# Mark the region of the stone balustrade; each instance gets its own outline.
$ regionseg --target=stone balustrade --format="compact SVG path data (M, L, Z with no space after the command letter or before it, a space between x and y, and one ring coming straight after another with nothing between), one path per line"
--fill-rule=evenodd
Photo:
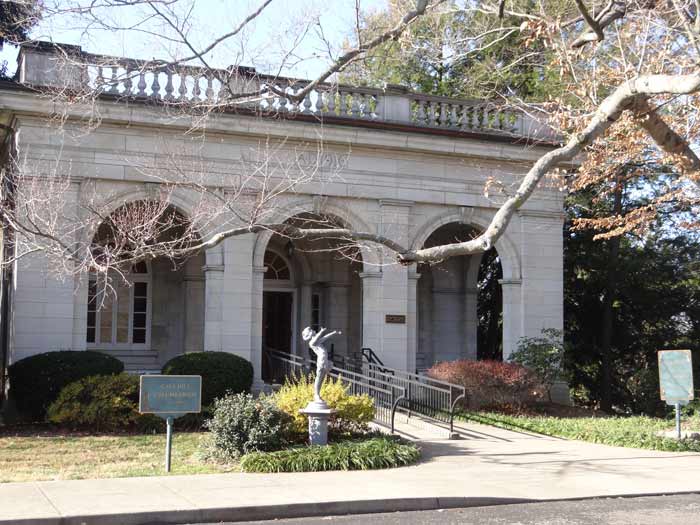
M557 141L557 135L543 121L515 109L489 102L432 96L411 92L401 87L391 86L385 89L357 87L328 83L317 84L303 98L299 95L310 81L260 74L253 68L241 67L217 69L155 61L146 61L86 53L78 46L35 42L22 47L19 60L19 81L27 85L119 97L157 101L164 104L209 107L242 107L262 113L274 113L280 115L310 115L322 118L333 118L337 121L366 121L423 128L428 132L435 129L499 135L548 142Z

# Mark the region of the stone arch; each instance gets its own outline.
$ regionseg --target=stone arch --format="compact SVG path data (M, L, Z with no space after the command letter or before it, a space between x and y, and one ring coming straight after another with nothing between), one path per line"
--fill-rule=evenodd
M468 217L457 210L453 210L430 218L418 229L411 246L412 251L420 249L431 235L441 227L451 223L459 223L479 229L483 231L490 223L490 218L485 217L477 210ZM503 270L503 278L509 280L521 278L521 259L517 246L506 231L496 243L495 248L500 256Z
M111 196L101 203L105 208L105 215L109 216L120 208L130 203L145 200L153 199L153 195L148 191L148 187L142 183L137 186L131 187ZM171 193L167 203L185 218L192 218L195 205L194 201L187 196L186 192L177 189ZM91 243L97 231L99 223L84 232L84 237L82 241L87 244ZM215 226L209 226L197 229L201 237L204 238L215 232Z
M319 206L316 200L312 198L309 198L291 203L278 213L271 216L271 222L283 222L296 216L305 213L320 213L339 219L344 226L355 231L373 231L368 223L346 207L335 203L325 201ZM258 234L255 241L255 245L253 253L253 268L263 268L264 255L270 240L274 234L269 231L265 231ZM368 250L362 250L363 262L364 271L372 271L372 265L368 269L369 260L365 260L365 256Z

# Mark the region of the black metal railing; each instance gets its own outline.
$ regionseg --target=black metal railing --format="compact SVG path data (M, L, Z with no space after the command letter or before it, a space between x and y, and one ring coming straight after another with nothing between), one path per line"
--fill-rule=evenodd
M423 375L387 367L382 364L360 360L352 357L336 356L333 368L329 374L332 377L340 377L349 387L352 393L365 393L374 398L377 415L377 421L391 427L393 433L396 412L400 410L410 418L415 415L439 424L448 424L451 436L454 431L454 414L457 407L467 396L466 389L462 386L439 380ZM272 368L275 381L281 383L287 378L297 377L315 370L315 362L309 359L273 350L267 350L268 368Z
M388 382L380 378L372 378L357 372L336 366L329 371L329 376L343 382L347 387L349 392L354 395L365 394L372 398L375 410L374 422L390 427L392 434L395 429L395 415L399 406L405 399L405 388ZM310 359L274 350L267 349L265 353L271 376L274 382L281 383L287 380L294 380L315 370L315 363Z

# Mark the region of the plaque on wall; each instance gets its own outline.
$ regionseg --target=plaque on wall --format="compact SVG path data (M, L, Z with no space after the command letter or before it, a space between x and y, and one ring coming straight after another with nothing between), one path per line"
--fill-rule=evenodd
M406 315L388 314L385 317L385 322L389 324L405 324L406 322Z

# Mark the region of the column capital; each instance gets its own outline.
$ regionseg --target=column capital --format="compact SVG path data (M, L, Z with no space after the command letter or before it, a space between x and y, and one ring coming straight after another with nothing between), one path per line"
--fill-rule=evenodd
M415 272L411 272L410 269L407 275L408 279L415 280L416 280L420 279L421 275L421 274L414 271Z
M253 266L252 268L252 272L255 274L263 274L267 271L267 267L265 266Z
M370 278L382 278L383 274L380 272L362 272L358 273L359 277L363 279Z
M203 272L207 273L208 272L224 272L225 267L223 266L225 265L204 265L202 268Z
M503 286L519 286L523 283L521 279L501 279L497 282Z

